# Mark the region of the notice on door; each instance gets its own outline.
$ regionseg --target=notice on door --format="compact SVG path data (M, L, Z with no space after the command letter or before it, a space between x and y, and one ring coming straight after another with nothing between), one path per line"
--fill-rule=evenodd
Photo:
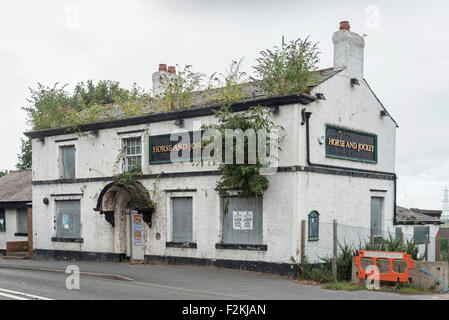
M63 228L65 229L69 229L69 219L68 215L63 215Z
M253 230L253 212L251 211L233 211L233 229L236 230Z
M142 220L141 216L137 215L135 215L134 218L134 242L136 246L141 246L142 244Z

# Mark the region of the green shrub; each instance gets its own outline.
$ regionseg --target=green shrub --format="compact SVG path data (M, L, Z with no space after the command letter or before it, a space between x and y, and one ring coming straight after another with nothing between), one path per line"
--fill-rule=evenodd
M352 266L354 257L357 251L365 250L383 251L404 252L411 255L413 259L419 261L424 259L424 255L419 256L418 246L414 240L415 239L405 240L405 243L399 239L395 239L390 235L388 239L378 238L374 245L368 242L359 245L358 250L351 245L344 243L343 245L339 243L339 248L337 256L337 281L350 281L352 276ZM332 257L327 257L325 258L319 258L324 262L319 264L311 264L306 260L304 264L304 270L303 279L321 282L328 282L333 281L332 272Z

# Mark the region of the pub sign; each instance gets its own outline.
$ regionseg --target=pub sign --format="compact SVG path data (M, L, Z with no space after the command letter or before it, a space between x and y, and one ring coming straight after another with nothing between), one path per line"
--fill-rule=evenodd
M326 157L372 163L377 163L377 135L353 130L330 125L326 125L326 134L325 139L326 153Z
M198 160L201 156L201 131L197 131L193 132L188 132L189 138L189 142L181 142L182 138L180 136L176 141L171 141L171 134L167 134L152 136L149 137L149 164L158 164L169 163L173 162L170 156L173 149L177 149L179 157L184 152L188 152L189 156L185 160L189 161ZM176 133L174 136L177 137Z

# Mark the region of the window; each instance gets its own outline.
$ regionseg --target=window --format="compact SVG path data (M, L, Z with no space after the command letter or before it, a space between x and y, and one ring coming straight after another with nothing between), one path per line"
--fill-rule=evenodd
M137 138L125 139L124 141L125 163L125 168L127 171L131 171L135 170L140 171L141 169L141 161L142 153L141 142L141 138L139 137Z
M28 232L28 216L27 209L25 208L21 208L17 210L17 233L22 234L27 234Z
M424 244L425 242L426 236L427 234L428 240L430 240L429 235L430 227L428 226L418 226L414 227L414 239L417 244Z
M6 220L5 211L4 209L0 209L0 231L5 231L6 229Z
M257 197L241 198L239 197L222 197L223 215L223 227L222 242L226 244L262 244L263 226L262 222L263 204L263 197ZM228 209L226 215L223 211L226 206Z
M172 220L172 242L193 242L192 206L192 197L178 197L176 198L172 198L173 219Z
M68 238L75 239L80 238L80 200L69 200L67 201L56 201L57 219L57 238Z
M395 230L395 238L396 240L400 240L401 238L402 228L400 227L396 227Z
M382 235L382 225L383 203L383 198L377 197L372 197L371 200L371 226L374 230L374 236L377 237L381 237Z
M317 211L313 211L309 213L308 218L308 240L311 241L317 241L319 238L319 214Z
M61 175L60 173L61 178L66 179L71 179L75 178L75 146L64 146L60 147L61 171Z

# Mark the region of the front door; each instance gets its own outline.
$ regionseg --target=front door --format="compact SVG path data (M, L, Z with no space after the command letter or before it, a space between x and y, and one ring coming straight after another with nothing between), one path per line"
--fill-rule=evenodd
M144 235L143 218L141 214L136 211L132 211L131 214L131 260L136 261L144 261Z

